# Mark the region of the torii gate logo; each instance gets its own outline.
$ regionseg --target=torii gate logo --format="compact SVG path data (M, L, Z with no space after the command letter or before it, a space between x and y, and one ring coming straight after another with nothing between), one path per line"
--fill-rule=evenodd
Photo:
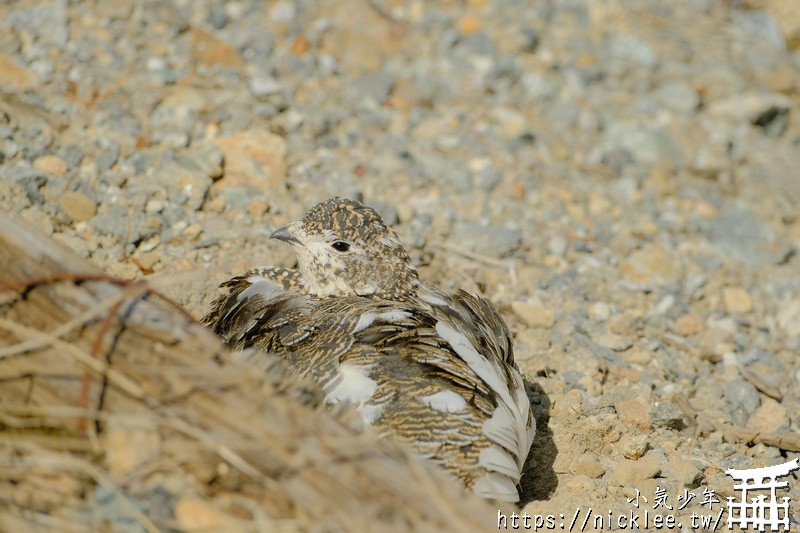
M741 501L737 501L732 497L727 497L728 513L727 525L730 530L736 524L742 530L755 529L763 533L768 526L770 531L779 531L779 527L783 526L782 531L789 531L789 497L785 496L779 500L775 491L788 489L788 481L778 481L778 479L787 476L793 471L798 469L798 458L792 461L768 467L742 470L728 469L725 473L741 483L734 485L734 489L741 491ZM752 491L759 496L748 495L748 491ZM769 501L764 493L769 490Z

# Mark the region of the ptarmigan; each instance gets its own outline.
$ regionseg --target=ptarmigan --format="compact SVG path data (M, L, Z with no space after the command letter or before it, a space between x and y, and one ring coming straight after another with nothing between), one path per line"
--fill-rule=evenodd
M357 411L364 426L408 445L462 480L465 486L483 498L516 503L521 472L535 433L535 424L521 376L513 360L512 341L506 324L490 301L463 291L448 294L419 280L418 275L396 234L373 209L351 200L335 197L313 207L298 221L276 230L271 237L291 244L297 256L298 269L267 267L253 269L222 284L229 292L215 301L204 321L233 349L254 348L279 355L298 372L309 376L321 386L328 403L350 402Z

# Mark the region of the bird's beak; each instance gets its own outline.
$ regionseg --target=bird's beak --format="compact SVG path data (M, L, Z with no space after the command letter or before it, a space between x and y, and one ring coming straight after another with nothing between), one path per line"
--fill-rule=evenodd
M271 239L277 239L285 242L291 244L300 244L300 242L295 236L292 231L293 228L293 224L290 224L279 228L273 232L270 236Z

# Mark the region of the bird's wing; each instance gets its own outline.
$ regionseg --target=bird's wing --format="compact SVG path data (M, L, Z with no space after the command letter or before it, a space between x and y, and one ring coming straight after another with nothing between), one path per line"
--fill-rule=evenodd
M257 341L261 344L260 349L273 352L267 345L274 342L290 345L297 343L309 334L308 328L299 327L307 323L303 318L310 312L309 299L302 294L303 283L298 271L274 267L263 267L250 270L222 284L221 288L226 289L227 293L213 302L211 311L202 319L203 324L210 326L232 349L243 349L253 347ZM265 328L265 321L269 321L269 327Z
M521 375L515 365L509 329L497 310L488 300L460 290L451 295L430 287L424 287L420 292L420 298L431 306L433 316L437 318L436 331L491 391L496 399L496 408L483 426L484 433L495 446L482 452L481 463L492 466L487 469L502 476L489 475L477 481L474 490L483 496L507 489L503 475L508 475L516 469L517 482L535 435L535 424Z
M349 337L347 351L340 356L340 369L344 375L328 396L357 403L365 419L379 430L413 446L421 453L463 479L467 486L484 497L507 501L518 501L517 484L535 432L535 424L521 377L513 362L510 338L507 327L493 306L485 300L462 292L451 298L443 294L443 309L433 309L422 302L409 304L361 298L338 298L320 302L314 314L326 326L315 331L312 337L340 339L342 335Z

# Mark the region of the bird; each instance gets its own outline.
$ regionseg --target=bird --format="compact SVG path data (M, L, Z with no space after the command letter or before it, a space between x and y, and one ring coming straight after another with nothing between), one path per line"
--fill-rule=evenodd
M348 198L333 197L314 206L298 220L276 230L270 237L289 244L296 254L297 268L255 267L219 285L223 292L203 320L232 350L255 350L279 356L298 374L309 377L322 389L327 405L351 405L361 426L409 447L460 480L468 491L495 502L518 502L520 477L537 429L520 371L514 362L513 343L509 328L494 305L485 298L461 290L447 292L421 280L397 234L374 209Z

